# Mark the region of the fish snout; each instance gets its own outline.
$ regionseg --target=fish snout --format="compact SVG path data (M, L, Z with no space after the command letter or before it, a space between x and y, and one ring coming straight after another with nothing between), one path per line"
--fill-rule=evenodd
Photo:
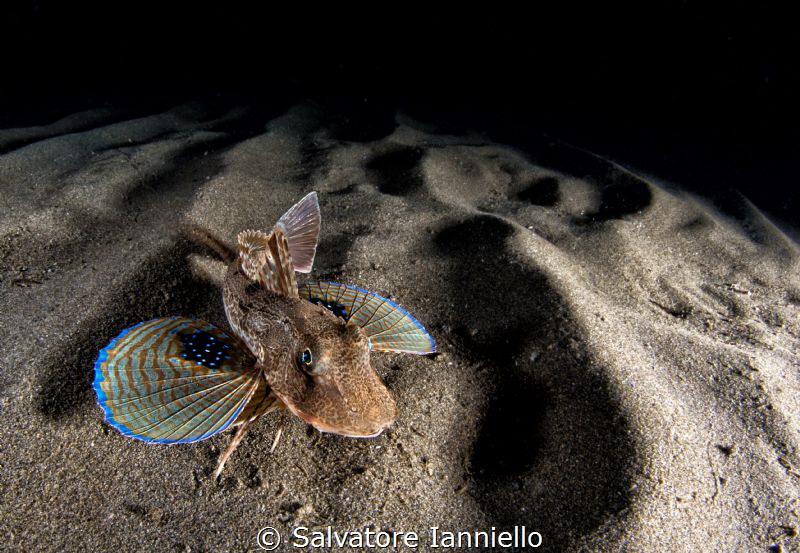
M376 437L393 424L397 417L397 408L394 399L387 391L386 396L379 402L372 406L368 411L363 413L355 412L349 428L342 434L354 437L360 437L365 438Z
M346 397L340 394L331 394L324 397L323 401L314 403L314 407L295 405L289 405L290 410L320 431L351 437L364 438L376 437L393 424L397 417L397 407L394 399L383 384L379 381L380 389L371 389L371 397Z
M289 409L293 413L322 432L328 432L350 437L376 437L393 424L397 417L397 408L394 398L375 372L367 378L356 382L339 382L323 377L314 378L312 382L306 381L307 385L288 393L273 385L273 390Z
M301 413L296 413L308 423L321 432L328 432L352 438L376 438L392 425L397 417L397 410L394 401L391 397L389 402L383 405L379 411L355 413L345 417L338 417L326 418L318 416L305 416Z

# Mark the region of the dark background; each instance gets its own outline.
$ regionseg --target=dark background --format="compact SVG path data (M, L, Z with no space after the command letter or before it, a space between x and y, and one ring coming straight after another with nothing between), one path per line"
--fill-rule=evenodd
M447 9L397 3L345 10L304 5L291 9L254 10L245 3L219 2L212 8L186 2L166 3L169 7L130 2L108 3L24 2L3 9L0 127L45 124L74 111L108 104L144 114L191 99L274 108L310 98L360 121L366 137L384 114L399 108L447 133L475 129L505 143L524 144L531 134L545 132L628 163L718 200L737 190L774 217L795 225L800 219L800 194L796 193L798 132L798 33L788 12L768 3L727 3L714 7L697 3L643 3L641 7L612 8L561 3L559 9L508 10L491 2L477 8L458 6Z

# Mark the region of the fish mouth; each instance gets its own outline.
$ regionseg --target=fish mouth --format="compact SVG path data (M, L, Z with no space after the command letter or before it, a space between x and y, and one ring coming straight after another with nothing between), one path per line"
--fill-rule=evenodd
M394 423L394 417L378 423L370 423L365 421L363 426L352 420L339 425L334 424L327 422L320 418L302 411L292 402L286 399L281 398L286 407L294 414L321 432L325 432L353 438L374 438L379 436Z
M313 420L309 418L301 417L308 423L321 432L326 432L353 438L374 438L380 436L392 423L387 424L371 434L367 434L363 432L338 429L327 425L321 421L317 420Z

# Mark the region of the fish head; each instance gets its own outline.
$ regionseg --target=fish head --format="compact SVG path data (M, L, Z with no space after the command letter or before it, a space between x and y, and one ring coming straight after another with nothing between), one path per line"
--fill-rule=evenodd
M293 344L281 361L265 371L272 390L294 414L321 431L352 437L373 437L378 435L395 421L397 411L394 399L370 363L369 341L361 327L347 323L321 307L302 300L298 306Z

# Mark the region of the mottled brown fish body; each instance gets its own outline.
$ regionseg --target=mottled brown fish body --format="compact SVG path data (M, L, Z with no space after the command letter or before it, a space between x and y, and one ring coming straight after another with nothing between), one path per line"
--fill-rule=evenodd
M125 329L101 351L95 364L94 389L108 421L125 435L153 443L188 443L208 438L228 428L238 429L221 455L213 475L218 478L228 460L260 416L283 406L319 430L354 437L376 437L393 423L398 413L394 400L370 364L370 351L390 351L423 354L436 352L435 341L407 311L387 298L353 287L332 282L307 282L298 287L296 273L309 273L312 269L321 226L318 198L312 191L282 215L270 232L246 229L237 236L238 250L234 255L221 241L206 238L205 243L226 258L229 266L223 286L224 308L233 333L226 332L204 321L182 317L159 318ZM275 449L282 431L278 430L271 450Z
M271 390L292 412L319 430L354 437L371 437L379 434L394 422L397 412L394 400L369 362L369 342L362 329L341 319L323 307L291 295L274 292L246 275L240 257L229 266L223 292L225 309L230 325L255 356ZM303 356L310 354L312 363L303 363Z

